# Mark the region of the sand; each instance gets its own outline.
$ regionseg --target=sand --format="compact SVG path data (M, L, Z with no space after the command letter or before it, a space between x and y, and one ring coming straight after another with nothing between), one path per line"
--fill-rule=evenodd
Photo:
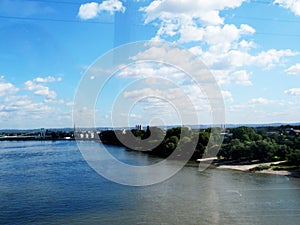
M264 163L255 163L247 164L244 162L236 163L238 162L226 161L221 161L216 158L206 158L204 159L198 159L197 162L204 164L208 163L213 165L214 166L219 169L227 169L240 171L245 172L250 172L250 170L258 166L262 165L267 166L279 164L284 162L286 161L280 161ZM256 171L255 172L255 173L259 173L270 174L287 176L300 177L300 170L283 170L277 171L270 169L266 169L268 170Z

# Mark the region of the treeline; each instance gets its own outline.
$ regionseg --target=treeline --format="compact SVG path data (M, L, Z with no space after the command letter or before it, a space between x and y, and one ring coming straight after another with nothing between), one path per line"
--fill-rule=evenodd
M170 129L166 131L155 127L149 127L145 130L133 129L131 132L123 130L111 131L104 131L100 133L100 139L103 143L127 147L129 149L142 151L165 158L170 156L176 149L176 154L171 156L179 159L187 155L191 156L191 160L198 159L204 157L217 156L219 159L228 160L249 161L256 160L263 162L286 160L291 164L300 166L300 136L288 134L287 129L290 129L290 126L253 128L244 126L237 128L227 129L225 134L218 128L211 128L203 130L192 130L186 127L179 127ZM222 140L224 136L223 144L220 146Z
M191 160L202 158L204 154L212 153L217 150L219 147L213 144L217 142L221 143L220 135L212 135L213 141L209 141L210 135L214 133L211 128L204 130L192 130L186 127L171 128L166 131L156 127L147 127L147 130L139 130L135 129L126 132L121 130L113 131L104 131L100 133L100 139L103 143L108 144L123 146L133 150L144 151L150 154L165 158L170 156L175 151L177 152L171 156L177 159L186 159L187 155ZM219 134L220 130L219 129L215 133ZM210 147L210 151L206 150Z
M245 161L258 160L262 162L285 160L294 165L300 166L300 136L292 135L291 132L287 132L288 126L275 127L255 128L247 127L243 126L229 130L230 136L224 139L222 147L218 153L218 157L227 160L241 160Z

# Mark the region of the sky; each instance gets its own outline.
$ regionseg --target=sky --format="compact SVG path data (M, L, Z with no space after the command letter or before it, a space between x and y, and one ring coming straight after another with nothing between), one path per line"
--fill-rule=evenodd
M213 120L212 115L212 107L205 91L197 86L180 66L186 59L188 53L197 56L214 77L224 101L225 109L225 122L238 124L249 123L289 123L300 122L300 0L162 0L112 0L96 1L66 0L62 1L48 0L0 0L0 129L54 128L80 126L91 126L83 118L90 118L98 127L146 124L158 125L162 123L170 125L182 123L185 116L189 117L192 107L198 120L185 120L184 123L210 124ZM163 41L179 47L164 53L161 48L150 45L146 48L139 48L140 52L129 49L131 61L126 61L129 65L117 65L118 72L99 66L107 54L127 44L141 41ZM110 77L94 96L90 97L89 88L85 89L85 102L94 101L93 107L85 107L77 102L76 97L86 76L89 76L91 87L106 75ZM145 58L147 54L152 54L153 59L171 57L172 65L156 62L139 62ZM83 106L80 110L81 121L73 120L73 111L78 105Z

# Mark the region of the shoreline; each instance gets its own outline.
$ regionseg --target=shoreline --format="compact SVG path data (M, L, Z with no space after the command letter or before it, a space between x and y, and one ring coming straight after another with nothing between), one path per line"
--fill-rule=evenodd
M208 163L215 168L220 169L226 169L238 171L243 172L255 173L262 174L268 174L286 176L300 178L300 168L296 169L289 169L283 170L285 169L279 170L267 169L259 171L251 171L251 169L253 169L258 166L263 166L280 165L278 164L286 162L284 161L279 161L262 163L256 162L244 162L230 161L226 161L220 160L214 157L215 158L210 158L198 159L197 162L199 163L206 164Z

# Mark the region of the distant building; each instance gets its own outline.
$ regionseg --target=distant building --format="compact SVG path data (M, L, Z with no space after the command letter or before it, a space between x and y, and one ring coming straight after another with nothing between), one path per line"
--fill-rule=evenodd
M289 135L294 136L299 136L300 134L300 130L293 130L295 129L289 131Z
M136 130L142 130L142 125L136 125Z
M40 135L42 139L45 139L46 134L46 130L43 128L41 128Z

